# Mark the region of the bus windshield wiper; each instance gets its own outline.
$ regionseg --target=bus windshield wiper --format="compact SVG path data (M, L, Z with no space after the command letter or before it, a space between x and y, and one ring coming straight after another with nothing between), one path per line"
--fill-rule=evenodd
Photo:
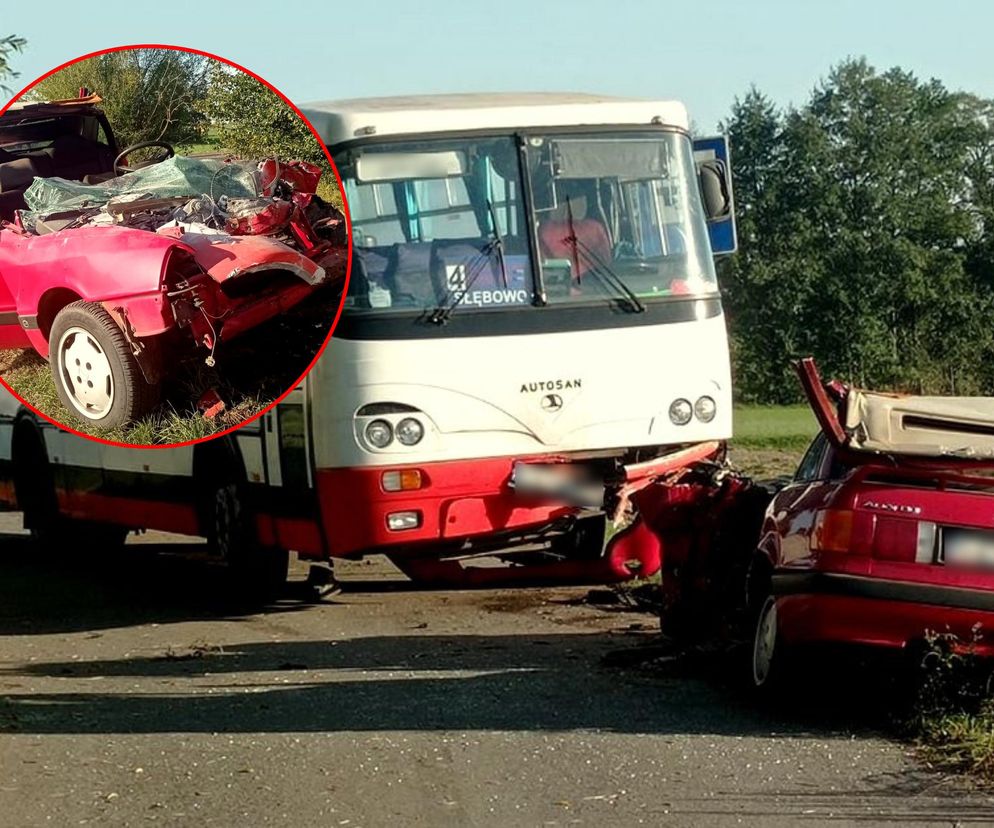
M490 239L482 249L464 266L466 276L462 288L457 291L449 288L439 303L428 316L428 321L438 325L447 322L452 312L465 298L481 274L486 270L486 266L495 254L501 273L504 287L508 287L508 282L504 252L504 243L497 224L495 210L491 200L487 198L487 203L493 225Z
M589 267L589 271L599 278L603 284L607 285L622 295L633 312L640 313L645 312L646 307L636 294L621 277L588 246L579 240L576 234L571 204L568 195L566 200L569 234L565 240L572 248L575 267L579 272L579 254L583 255Z
M501 271L502 283L505 290L509 285L505 259L504 242L499 227L495 208L491 199L489 197L486 201L492 224L492 239L495 244L496 257Z

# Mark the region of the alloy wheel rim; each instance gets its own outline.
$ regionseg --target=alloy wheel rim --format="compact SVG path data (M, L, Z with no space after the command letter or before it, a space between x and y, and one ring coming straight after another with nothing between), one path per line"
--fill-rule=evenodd
M78 413L89 420L98 420L107 416L113 407L115 396L113 375L109 358L94 337L82 327L71 327L60 338L57 349L57 364L59 377L70 401Z
M775 599L771 596L767 598L759 617L757 624L753 650L753 683L758 687L763 685L769 677L775 651L777 632L777 608Z

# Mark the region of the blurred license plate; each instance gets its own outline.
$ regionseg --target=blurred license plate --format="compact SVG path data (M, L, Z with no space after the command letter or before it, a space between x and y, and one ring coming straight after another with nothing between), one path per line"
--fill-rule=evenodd
M600 508L604 500L604 483L596 479L587 467L568 463L554 464L544 464L516 462L513 467L510 486L521 494L553 498L573 505Z
M943 548L943 560L947 565L977 568L994 569L994 533L981 531L957 529L944 529L942 534Z

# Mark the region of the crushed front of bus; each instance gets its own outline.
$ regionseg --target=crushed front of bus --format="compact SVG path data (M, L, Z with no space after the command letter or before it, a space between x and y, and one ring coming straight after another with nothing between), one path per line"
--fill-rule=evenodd
M731 389L726 331L690 141L679 129L641 127L373 140L336 152L351 212L355 252L346 307L328 351L310 376L315 460L331 553L339 555L388 550L397 559L507 547L510 542L567 537L579 523L602 516L630 472L697 445L715 446L731 436Z

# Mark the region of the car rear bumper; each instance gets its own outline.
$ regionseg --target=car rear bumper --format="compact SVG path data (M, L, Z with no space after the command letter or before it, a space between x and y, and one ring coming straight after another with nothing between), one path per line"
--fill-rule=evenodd
M975 644L977 651L986 655L994 655L994 592L939 584L902 582L836 573L813 572L809 573L776 573L773 578L773 590L778 599L780 635L789 643L837 642L901 648L912 642L921 640L931 633L955 635L963 645Z

